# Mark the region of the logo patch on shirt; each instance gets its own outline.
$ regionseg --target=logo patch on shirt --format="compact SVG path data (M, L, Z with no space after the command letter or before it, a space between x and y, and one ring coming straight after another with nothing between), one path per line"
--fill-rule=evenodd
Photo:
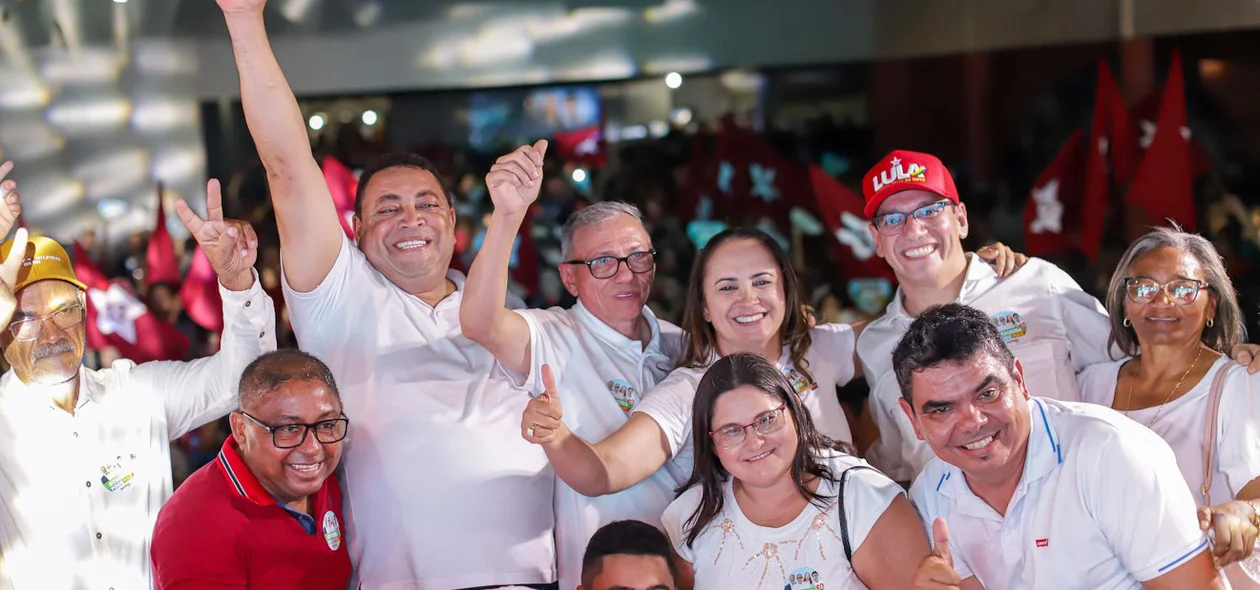
M337 551L341 545L342 537L337 516L330 510L324 514L322 524L324 537L329 548L333 551Z
M808 378L802 373L791 367L785 367L780 370L789 381L798 395L802 399L811 391L818 389L818 385L812 380Z
M637 401L638 393L634 386L622 379L616 378L608 382L609 391L622 410L627 413L631 412Z
M105 489L111 492L118 492L128 489L134 484L136 477L134 462L136 455L131 454L127 456L116 456L112 461L108 461L100 467L101 476L100 480Z
M1019 313L1011 311L1005 311L999 313L992 318L1004 342L1009 343L1016 341L1027 334L1027 325L1022 319Z
M817 570L809 567L803 567L795 570L788 578L784 586L785 590L824 590L824 584Z
M1047 537L1042 539L1036 539L1035 541L1036 547L1040 548L1044 548L1048 547L1049 542Z

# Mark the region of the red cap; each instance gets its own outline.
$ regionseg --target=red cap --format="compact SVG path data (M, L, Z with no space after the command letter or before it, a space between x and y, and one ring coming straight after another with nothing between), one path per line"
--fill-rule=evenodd
M887 155L867 173L864 179L863 192L866 201L864 212L868 219L873 217L880 206L888 197L900 192L910 190L921 190L936 194L957 203L959 199L953 178L948 170L938 158L929 154L904 150L895 150Z

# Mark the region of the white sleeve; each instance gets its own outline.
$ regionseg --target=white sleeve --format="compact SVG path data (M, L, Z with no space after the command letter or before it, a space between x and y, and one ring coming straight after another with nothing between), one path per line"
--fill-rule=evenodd
M948 525L950 519L944 512L941 505L950 503L934 489L942 483L940 474L926 468L916 478L909 491L910 500L917 510L924 525L930 545L934 543L932 528L935 518L945 518ZM956 536L951 535L950 550L954 563L953 568L962 580L975 576L970 568Z
M368 263L347 237L343 236L341 249L333 266L318 286L308 292L299 292L291 288L282 273L281 281L292 325L300 341L311 340L312 336L327 335L340 338L347 327L356 323L361 314L353 310L353 306L362 302L353 300L354 294L365 294L370 291L369 282L373 279L363 269Z
M1161 437L1137 423L1120 427L1105 439L1091 445L1088 452L1097 459L1082 466L1093 471L1082 474L1087 499L1097 523L1129 572L1142 582L1156 578L1182 564L1207 547L1207 538L1198 526L1195 501L1178 467L1173 451ZM1116 482L1123 482L1124 492L1117 491Z
M673 371L667 377L646 393L641 401L634 408L634 413L644 413L655 420L668 439L671 456L675 456L691 435L691 425L694 400L698 383L698 377L694 377L688 370L679 368Z
M262 290L255 271L255 282L245 291L235 292L219 286L223 305L224 325L219 352L211 356L187 362L153 362L137 365L130 373L132 379L150 388L164 404L170 439L174 439L199 426L221 417L236 407L238 383L243 369L261 354L276 349L274 301Z
M1221 403L1218 413L1219 419L1216 447L1217 461L1217 470L1225 475L1226 482L1213 482L1215 487L1226 483L1232 497L1236 497L1238 492L1252 480L1260 476L1260 400L1255 396L1260 395L1260 374L1248 374L1244 368L1234 368L1224 384Z
M557 312L550 309L513 309L512 311L522 317L528 326L530 341L530 369L526 375L508 369L500 363L496 362L515 387L525 390L532 395L539 394L543 391L541 376L541 369L544 364L549 365L555 375L562 379L565 374L565 368L568 355L555 349L555 343L549 328L556 324L563 324L562 312Z
M851 325L840 323L823 323L811 330L811 341L810 358L834 365L836 369L834 386L843 386L853 379L855 372L854 360L856 344L855 335ZM830 390L825 388L830 384L820 384L825 392ZM814 367L809 367L811 374L815 372Z
M694 500L695 494L684 494L672 502L662 514L661 523L674 548L683 559L694 564L694 553L691 548L687 546L686 538L687 534L684 528L686 522L694 511L696 507Z
M844 488L844 508L849 530L851 549L856 553L878 520L888 508L896 497L904 494L904 490L895 482L873 468L854 467L848 470Z
M1063 323L1070 348L1069 354L1074 367L1077 372L1093 364L1117 360L1110 355L1107 343L1111 330L1110 318L1106 310L1098 300L1084 291L1074 279L1057 266L1047 263L1050 267L1046 274L1050 293L1061 313Z
M1080 397L1079 402L1089 403L1111 407L1114 401L1116 384L1118 377L1119 363L1099 363L1090 366L1076 374L1078 393Z

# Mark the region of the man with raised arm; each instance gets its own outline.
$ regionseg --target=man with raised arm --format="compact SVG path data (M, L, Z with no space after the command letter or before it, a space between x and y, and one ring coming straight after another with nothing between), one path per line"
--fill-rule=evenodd
M460 312L464 335L488 348L530 393L542 393L542 365L549 365L559 377L558 387L568 393L563 419L568 428L587 440L601 441L626 423L637 401L673 369L682 334L676 326L658 320L646 304L655 271L654 250L637 208L623 202L603 201L574 212L562 229L560 274L564 285L579 300L573 308L511 310L505 305L511 249L528 208L538 197L547 142L543 140L499 158L485 179L494 207L484 243L468 274L468 295ZM561 588L576 588L582 581L583 553L592 535L603 526L622 519L641 520L659 526L661 514L674 497L674 489L688 474L675 470L672 460L647 479L619 493L588 498L558 480L555 500L557 552ZM526 438L534 435L524 424Z
M320 169L313 157L300 110L268 43L263 16L265 0L217 0L226 20L239 72L246 120L267 173L280 234L284 292L299 345L328 364L342 390L345 413L356 422L343 454L348 538L358 581L365 588L478 588L511 585L554 588L553 477L543 452L520 437L518 422L528 400L498 369L493 354L462 335L459 316L465 277L449 269L454 243L455 214L450 194L427 159L409 155L390 155L369 164L360 177L353 224L357 245L345 237Z

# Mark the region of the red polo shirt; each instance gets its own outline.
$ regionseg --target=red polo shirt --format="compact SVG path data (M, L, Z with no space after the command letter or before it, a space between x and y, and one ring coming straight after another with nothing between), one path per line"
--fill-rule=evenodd
M230 435L215 460L194 473L178 488L160 512L154 530L151 553L156 590L246 589L261 590L346 590L351 574L342 509L342 496L336 476L329 477L311 500L314 517L292 511L278 502L261 485L242 460Z

